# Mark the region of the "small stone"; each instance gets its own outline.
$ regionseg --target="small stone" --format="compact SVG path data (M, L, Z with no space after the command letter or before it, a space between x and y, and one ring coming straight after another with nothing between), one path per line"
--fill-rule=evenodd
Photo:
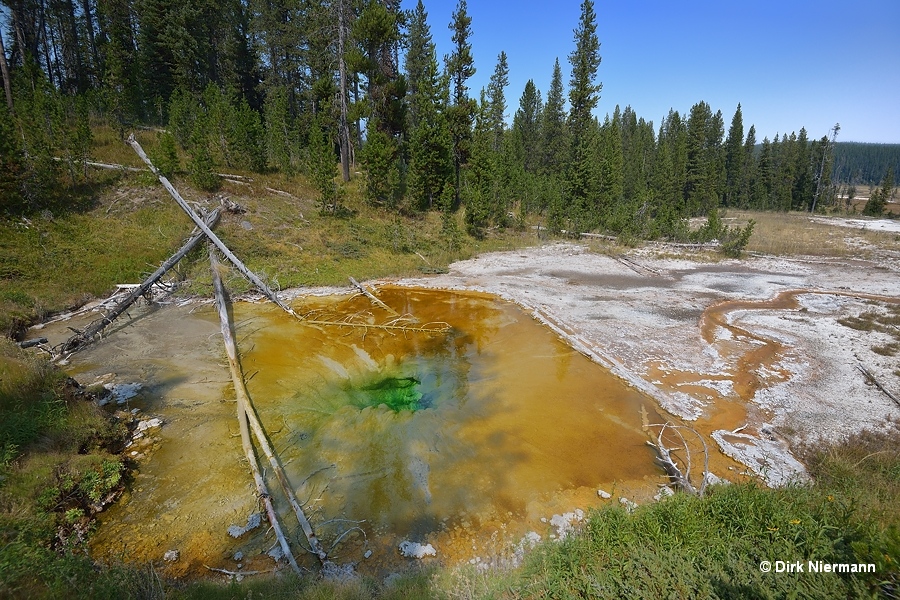
M622 504L627 512L631 513L639 506L635 502L623 497L619 497L619 503Z
M414 558L421 559L427 556L436 556L436 549L430 544L423 545L416 542L405 541L400 544L399 549L402 555L409 558Z
M709 485L715 485L723 483L729 483L724 480L710 472L707 472L705 475L706 483Z
M233 559L234 561L238 562L242 561L242 560L244 556L242 552L238 551L234 554Z
M668 487L662 487L659 491L654 497L654 501L660 501L665 498L670 497L674 495L674 491Z
M599 497L605 499L609 499L611 498L611 494L601 489L598 489L597 493Z
M372 555L373 553L372 549L368 550L364 553L364 557L365 559L369 559Z
M180 554L178 550L170 550L166 552L163 557L163 560L167 562L175 562L179 560Z

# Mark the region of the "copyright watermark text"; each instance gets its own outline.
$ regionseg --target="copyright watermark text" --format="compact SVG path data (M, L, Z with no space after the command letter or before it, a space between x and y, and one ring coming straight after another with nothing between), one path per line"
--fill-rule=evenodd
M761 572L766 573L770 572L781 573L875 573L875 563L831 563L823 561L816 561L812 560L804 561L785 561L777 560L773 562L767 561L762 561L759 566Z

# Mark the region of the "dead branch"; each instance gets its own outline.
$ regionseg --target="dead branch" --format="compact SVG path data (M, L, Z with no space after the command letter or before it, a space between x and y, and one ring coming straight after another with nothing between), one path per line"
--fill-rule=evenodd
M203 566L210 571L220 573L234 577L239 577L255 575L262 574L266 574L275 572L275 570L259 571L230 571L225 569L215 568L209 566L204 564Z
M219 279L216 288L217 304L222 322L222 330L229 361L229 365L238 401L243 407L246 422L252 430L261 449L268 459L279 482L308 540L310 547L324 565L327 559L327 555L305 515L281 465L273 451L247 391L242 372L234 339L233 327L227 311L227 298L218 273L219 264L211 247L210 256L214 280Z
M644 276L659 276L659 271L647 267L622 255L614 256L617 261L638 274Z
M91 324L84 331L76 333L61 345L60 357L68 356L77 349L91 343L96 337L120 315L124 312L139 298L146 295L152 286L158 282L164 274L173 267L196 246L203 237L202 232L195 232L181 248L167 260L142 283L133 288L129 294L115 305L105 316ZM217 208L208 215L204 223L206 227L215 226L221 211Z
M409 332L435 334L440 333L445 333L451 329L448 324L441 322L426 324L421 327L416 327L401 325L395 325L383 324L385 325L362 323L351 321L306 320L303 320L304 323L314 325L321 325L343 327L350 327L366 329L375 329L389 331Z
M646 442L657 451L657 461L664 469L674 485L686 492L695 495L703 496L708 482L709 466L709 453L707 444L701 435L691 427L666 423L649 425L649 427L661 427L655 443L651 439ZM704 457L704 470L699 490L693 486L690 480L691 462L691 450L680 429L686 429L695 434L702 444ZM685 452L687 464L687 468L684 474L672 456L672 449L667 448L663 441L663 436L667 428L676 432L681 442L681 447Z
M132 172L144 172L148 169L143 168L126 166L120 164L104 163L82 160L73 160L57 157L53 157L52 160L59 162L72 162L106 170L116 170Z
M900 407L900 400L885 388L875 377L872 373L861 364L857 364L857 368L862 372L866 379L874 385L898 405Z
M235 180L242 181L253 182L253 179L249 177L233 174L220 173L216 173L217 176L224 179Z
M268 519L284 554L295 572L302 574L284 535L265 483L259 468L248 428L247 405L249 401L240 371L236 348L234 343L233 324L228 312L228 302L227 295L218 272L219 263L211 246L209 252L213 281L216 294L216 303L219 315L224 342L237 398L237 414L239 422L243 450L247 458L256 486L258 497L263 500Z
M24 349L48 343L48 339L43 337L39 337L23 341L17 344L20 348Z
M263 188L269 192L285 196L297 200L301 200L289 192L288 192L268 187Z
M165 176L160 173L152 163L132 134L128 138L127 142L155 174L166 189L179 205L203 232L238 270L261 292L274 303L289 314L299 319L292 309L282 302L272 290L254 273L237 258L210 228L206 226L197 214L185 201Z
M375 305L378 306L391 314L399 317L399 314L371 293L356 280L351 275L349 279L352 284Z

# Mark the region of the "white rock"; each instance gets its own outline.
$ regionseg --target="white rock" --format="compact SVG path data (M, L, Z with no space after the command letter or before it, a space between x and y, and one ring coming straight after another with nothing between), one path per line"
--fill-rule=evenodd
M574 524L582 521L585 513L580 509L574 509L576 511L564 513L560 515L553 515L549 523L557 529L557 539L561 540L565 538L574 531Z
M619 503L623 505L627 512L631 513L639 506L635 502L623 497L619 497Z
M119 404L123 404L131 398L137 395L143 384L135 382L137 383L119 383L115 384L109 383L103 385L103 387L111 392L111 400Z
M402 555L409 558L421 559L427 556L436 556L436 549L430 544L423 545L416 542L404 541L399 545L399 549Z
M654 496L654 500L659 501L665 498L670 497L674 495L674 493L672 489L666 486L661 488L658 493Z
M598 489L597 493L599 497L605 499L609 499L611 498L611 494L601 489Z
M163 560L167 562L175 562L179 559L180 555L179 550L170 550L164 553Z

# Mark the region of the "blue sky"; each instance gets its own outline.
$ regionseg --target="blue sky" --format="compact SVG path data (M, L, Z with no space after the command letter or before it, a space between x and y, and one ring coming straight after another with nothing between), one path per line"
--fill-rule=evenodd
M726 130L740 101L746 130L755 123L758 140L806 128L811 139L825 136L836 122L841 124L838 140L900 144L900 0L698 0L595 0L602 60L597 79L604 84L596 114L601 117L629 104L639 116L657 125L672 107L684 114L701 99L723 112ZM469 0L468 11L472 19L472 43L477 72L470 82L472 97L486 86L501 50L508 54L510 84L506 94L510 122L528 78L533 80L545 98L556 56L560 61L567 90L570 72L567 56L574 49L573 32L580 16L580 0ZM458 0L423 0L439 57L452 51L449 25ZM414 9L416 0L403 0L403 8Z

